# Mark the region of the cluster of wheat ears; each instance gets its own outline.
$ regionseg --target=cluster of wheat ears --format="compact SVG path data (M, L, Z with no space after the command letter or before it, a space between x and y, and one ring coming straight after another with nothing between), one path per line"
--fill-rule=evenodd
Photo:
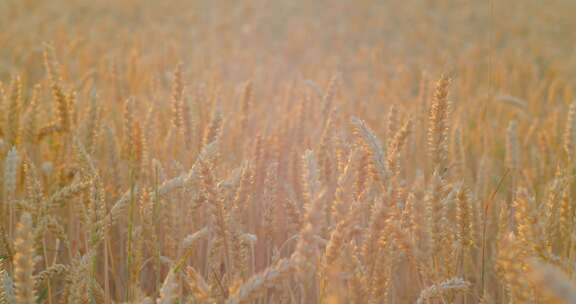
M545 27L551 16L531 19L511 7L501 7L516 17L494 18L483 1L439 1L435 5L416 0L392 1L381 7L367 1L282 4L260 0L241 4L222 1L64 1L7 1L1 5L0 100L0 304L65 303L329 303L576 303L576 199L576 105L573 101L574 56L537 42L553 37L572 37L574 33ZM537 2L527 0L523 8L539 17ZM488 25L493 27L485 36L474 36ZM558 0L549 5L572 5Z

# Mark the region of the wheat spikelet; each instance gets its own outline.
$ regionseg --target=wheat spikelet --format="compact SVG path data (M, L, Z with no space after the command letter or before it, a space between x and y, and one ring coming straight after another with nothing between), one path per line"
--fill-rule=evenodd
M324 130L320 139L318 158L321 169L321 174L322 180L326 183L330 183L332 176L332 163L330 157L329 151L330 139L332 138L331 134L332 134L334 128L333 124L333 118L329 117L324 128Z
M452 278L440 283L432 285L421 291L421 292L416 302L418 304L422 304L434 297L437 297L448 292L465 292L470 288L471 284L461 278Z
M40 290L43 285L49 280L51 280L66 273L68 269L66 265L60 264L55 264L53 265L52 265L46 269L40 272L36 275L34 277L35 280L34 287L35 290Z
M94 152L94 146L98 136L100 127L99 124L101 116L101 108L98 102L97 96L95 94L91 99L90 107L89 111L86 125L84 141L86 149L89 153Z
M274 265L269 267L262 272L254 275L239 287L235 293L230 295L230 297L226 300L226 304L233 304L248 303L252 300L258 298L266 289L279 283L290 275L294 270L294 265L292 261L288 259L281 259Z
M350 154L346 163L341 169L337 179L336 187L334 195L334 201L332 205L332 218L336 221L340 220L344 215L346 213L347 207L345 199L346 199L346 188L348 183L352 176L352 171L351 166L357 154L354 152ZM357 188L357 192L361 189ZM356 197L360 194L356 193Z
M192 267L188 266L186 271L187 275L187 279L186 281L196 301L206 302L210 299L209 287L203 277Z
M43 62L47 77L50 82L55 82L60 80L59 75L56 75L55 66L54 68L55 63L50 57L49 51L54 51L54 50L53 46L46 44L43 50Z
M38 128L39 120L38 122L39 106L39 101L41 89L42 88L40 84L34 85L33 93L26 111L22 125L20 138L26 143L30 144L35 143L37 138Z
M434 172L433 176L426 194L425 201L425 206L427 222L427 229L430 245L430 249L433 254L437 254L438 250L440 249L442 237L442 217L444 214L445 206L443 205L444 185L441 176L438 172Z
M415 197L414 193L411 192L407 195L404 207L402 211L401 222L401 227L407 228L408 232L412 234L417 234L421 226L416 219L417 215Z
M85 303L93 296L92 279L90 276L89 269L90 263L94 257L95 251L90 251L83 255L75 257L73 261L70 264L65 281L66 285L63 297L67 303Z
M70 107L69 102L70 104L70 98L65 95L62 88L54 81L51 85L52 92L55 103L55 111L57 115L57 119L58 131L65 132L69 131L71 126Z
M50 233L57 239L62 242L65 246L69 246L70 242L66 231L61 224L55 217L51 216L46 216L42 221L37 224L34 233L36 240L40 239L44 233ZM37 241L38 244L41 241Z
M390 108L387 115L386 122L386 132L385 136L388 146L390 146L392 139L397 133L398 128L400 125L399 117L399 113L397 107L393 104Z
M368 285L366 275L366 270L360 259L358 255L357 249L355 246L351 246L348 253L348 258L349 262L347 267L351 268L350 271L352 273L352 277L348 283L350 290L350 297L352 303L366 303L368 298Z
M32 220L31 215L27 213L23 213L18 224L16 231L16 238L14 244L15 255L14 256L14 275L15 295L18 303L31 304L35 303L35 298L34 279L33 275L34 269L33 233Z
M307 204L311 204L312 201L316 199L319 193L320 181L319 171L316 160L314 154L311 150L307 150L304 154L303 158L303 184L305 189L304 196Z
M374 166L379 177L381 181L385 181L387 177L387 169L385 165L384 159L385 151L382 150L382 146L374 133L366 126L365 122L357 118L353 117L352 122L358 130L359 135L363 138L366 146L370 152Z
M134 110L135 104L134 98L129 98L124 102L123 117L123 137L122 152L125 158L130 158L132 155L132 148L131 143L134 142L133 134L134 120Z
M301 226L302 222L302 218L301 211L295 202L288 198L283 200L284 211L287 219L288 220L289 228L290 231L294 230L298 230Z
M6 121L7 121L7 125L5 129L6 134L6 138L9 144L14 145L18 144L18 139L20 124L20 119L22 108L22 85L21 81L20 76L15 76L12 80L10 87L10 93L8 97L9 105L8 105Z
M4 196L6 201L12 199L14 195L16 190L17 180L17 176L19 161L20 158L16 149L16 147L12 147L9 151L6 157L4 164Z
M214 179L212 168L210 163L202 162L200 164L200 172L202 179L203 192L209 208L210 216L210 228L215 232L212 240L210 258L209 257L211 267L215 267L219 260L217 256L219 250L224 258L224 264L227 270L233 269L232 253L230 230L230 219L228 210L225 208L223 198L218 195L217 188Z
M387 153L387 166L393 176L397 176L399 173L399 166L400 154L401 150L406 143L408 137L410 132L411 125L411 121L407 120L398 131L391 140L388 146Z
M356 219L358 211L360 210L360 208L356 208L350 212L347 217L342 219L335 227L331 234L328 242L325 249L324 258L325 267L327 267L333 263L338 257L341 253L341 250L347 240L347 238L350 233L351 227Z
M573 218L574 211L573 204L570 197L570 190L566 186L562 192L559 214L559 229L560 235L562 239L570 237L569 235L573 228L574 223Z
M390 289L391 275L390 275L392 264L391 258L393 254L391 251L381 254L375 262L374 271L370 278L368 287L369 295L369 299L368 303L375 304L384 302L388 297ZM385 244L381 249L388 250L386 244Z
M370 160L370 154L363 146L361 150L361 155L358 162L356 176L356 181L354 185L353 194L354 200L359 200L362 194L368 187L369 179L371 176L370 172L371 167Z
M184 122L183 119L183 95L184 87L182 77L182 65L180 62L176 67L173 73L173 79L172 86L171 99L172 123L175 130L180 133L184 131L183 126Z
M499 242L498 254L496 264L496 271L504 282L512 302L513 301L517 301L521 303L528 303L534 300L533 290L528 281L525 275L526 265L527 253L524 245L520 244L513 235L509 235Z
M6 263L4 258L3 257L0 261L0 303L3 304L14 303L15 301L13 294L12 285L12 283L8 274L6 271Z
M330 239L326 245L320 267L320 292L321 298L326 297L327 280L328 272L330 268L338 258L351 233L351 228L359 210L359 208L355 208L347 217L340 220L330 235Z
M232 204L232 211L237 214L239 213L239 221L245 226L245 217L240 215L246 211L246 207L249 200L251 194L250 191L252 189L254 181L254 173L250 164L245 164L242 168L241 174L240 181L235 194Z
M319 187L317 170L314 154L311 150L307 150L304 154L303 158L306 168L306 181L309 200L305 210L304 222L299 234L299 238L294 252L291 258L295 264L299 271L310 271L316 268L314 263L316 252L314 249L315 245L315 236L322 229L324 212L323 213L322 197L315 190L311 190Z
M429 113L428 138L428 148L430 155L433 168L439 171L443 177L447 169L448 145L448 131L449 125L448 118L450 105L448 99L448 89L450 84L450 80L446 75L442 75L438 81L437 81L432 102Z
M194 243L205 237L209 235L209 230L206 226L196 232L187 236L183 239L181 243L182 251L182 259L181 257L182 262L185 262L185 258L189 256L190 255L193 248ZM175 267L175 270L179 270L179 265Z
M271 242L273 242L275 227L274 227L276 207L278 203L278 163L273 163L268 166L265 178L264 186L263 203L263 211L262 228L264 231L264 237Z
M534 234L535 221L530 204L529 198L526 189L519 189L514 202L513 201L514 213L514 217L516 225L517 237L517 242L522 245L524 250L532 251L534 248L536 237Z
M240 282L239 280L247 277L249 272L250 264L250 248L253 248L254 244L257 239L255 235L244 233L240 231L237 224L231 226L231 242L232 246L231 251L234 269L230 272L233 278L232 281ZM231 288L234 286L232 284Z
M495 239L499 242L503 242L510 232L510 225L509 221L510 213L508 208L506 204L502 203L498 211L497 216L498 216L497 221L497 233Z
M213 142L217 139L220 134L222 127L223 120L222 115L220 109L216 107L212 115L210 122L205 131L203 141L204 145L207 145Z
M379 202L372 207L369 223L364 233L364 239L362 245L362 252L365 264L367 268L373 270L378 260L379 254L378 250L379 242L378 242L383 232L385 234L386 222L389 217L393 216L391 211L383 202Z
M79 179L68 185L60 189L51 195L47 198L46 198L44 203L47 207L48 210L62 206L69 199L88 189L90 183L87 181Z
M462 186L458 192L457 199L457 223L458 227L457 238L458 243L466 250L475 245L473 232L472 217L472 209L471 204L469 201L467 190Z
M21 172L20 177L19 183L23 193L29 200L35 204L40 204L43 198L42 188L42 184L40 181L40 175L36 167L33 163L30 156L25 154L22 160L20 167Z

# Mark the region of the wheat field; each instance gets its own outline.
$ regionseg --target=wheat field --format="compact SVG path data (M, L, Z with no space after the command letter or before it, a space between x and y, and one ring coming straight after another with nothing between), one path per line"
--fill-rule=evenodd
M576 1L566 0L391 0L243 1L221 0L0 0L0 304L223 303L423 304L576 303L576 51Z

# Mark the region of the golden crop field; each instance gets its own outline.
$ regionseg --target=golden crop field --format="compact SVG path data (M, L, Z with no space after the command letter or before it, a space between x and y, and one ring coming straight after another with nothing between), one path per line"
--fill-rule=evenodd
M289 0L0 0L0 304L221 303L423 304L576 303L576 0Z

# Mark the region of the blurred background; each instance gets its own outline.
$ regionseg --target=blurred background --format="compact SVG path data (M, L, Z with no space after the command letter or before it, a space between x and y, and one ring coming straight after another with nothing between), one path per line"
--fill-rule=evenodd
M65 199L71 203L50 213L62 226L62 234L47 233L43 267L55 260L70 267L78 277L91 277L90 288L56 280L48 299L58 304L65 290L93 290L108 303L156 296L172 265L159 259L181 259L209 280L211 296L221 302L256 273L275 265L271 253L287 258L296 250L293 236L303 232L298 225L308 220L303 162L304 151L314 150L320 160L327 205L340 187L345 203L361 205L362 215L342 250L347 260L334 267L329 289L338 303L350 303L343 287L371 256L356 258L358 246L389 246L382 240L354 234L370 230L374 208L395 199L401 207L414 196L413 214L393 204L386 205L421 224L439 223L435 217L427 217L428 191L435 188L437 164L429 157L429 138L438 135L451 163L446 187L468 186L475 224L472 239L480 244L480 222L489 236L483 247L470 247L468 259L456 260L451 243L431 261L427 245L431 237L415 225L409 237L414 260L391 265L386 271L401 273L390 281L390 298L400 303L414 302L424 288L458 275L467 280L470 291L457 303L474 303L491 297L499 304L510 298L497 271L498 247L508 223L508 209L486 208L485 202L494 200L511 206L519 184L527 188L536 201L549 196L550 186L573 166L574 109L568 117L576 80L576 1L570 0L338 0L294 1L168 0L0 0L0 124L4 132L0 152L2 161L10 153L21 156L20 179L13 183L13 200L27 202L31 176L23 164L40 169L35 186L46 198L70 185L99 193ZM219 238L204 238L189 252L180 244L188 235L215 224L207 214L213 209L200 204L206 192L216 192L213 202L239 203L233 199L236 188L251 197L231 211L229 229L243 247L248 243L239 236L257 240L249 266L240 274L223 269L219 278L214 269L221 265ZM153 216L145 212L151 201L145 194L137 196L142 208L128 217L124 209L113 207L128 200L135 185L153 192L160 182L179 177L194 164L202 148L218 138L218 154L184 189L157 197L163 209ZM388 160L398 167L394 181L383 191L374 170L369 149L349 119L358 116L385 145L399 144ZM572 236L549 233L548 253L572 259ZM301 287L323 284L313 276L301 281L290 277L290 295L301 302L309 299ZM459 238L453 224L460 211L452 204L441 221L448 241ZM433 118L431 103L440 99L446 106L437 133L427 134ZM327 242L340 218L328 212L318 235ZM92 221L84 209L106 214L118 211L110 227ZM391 251L390 260L410 255L401 241ZM277 287L259 302L282 297L288 303L288 293ZM94 269L76 267L85 256L94 258ZM77 151L76 140L87 147L90 163ZM346 164L350 165L350 177L341 185L338 180ZM548 213L549 230L555 232L556 214ZM378 288L379 272L372 270L371 283ZM68 249L54 241L59 238L71 240ZM100 236L107 248L88 242ZM272 191L277 197L276 206L266 200ZM35 220L44 215L30 207ZM531 212L540 213L541 206L530 205ZM135 239L128 239L133 220ZM346 161L355 150L361 157ZM188 296L191 290L180 288L179 294ZM263 209L270 210L267 219L261 217ZM144 263L145 258L159 258L153 263ZM417 267L430 268L424 276ZM573 181L566 193L576 190ZM14 218L7 230L15 230ZM375 294L373 304L384 296ZM287 212L295 210L294 221ZM241 179L248 187L237 186Z

